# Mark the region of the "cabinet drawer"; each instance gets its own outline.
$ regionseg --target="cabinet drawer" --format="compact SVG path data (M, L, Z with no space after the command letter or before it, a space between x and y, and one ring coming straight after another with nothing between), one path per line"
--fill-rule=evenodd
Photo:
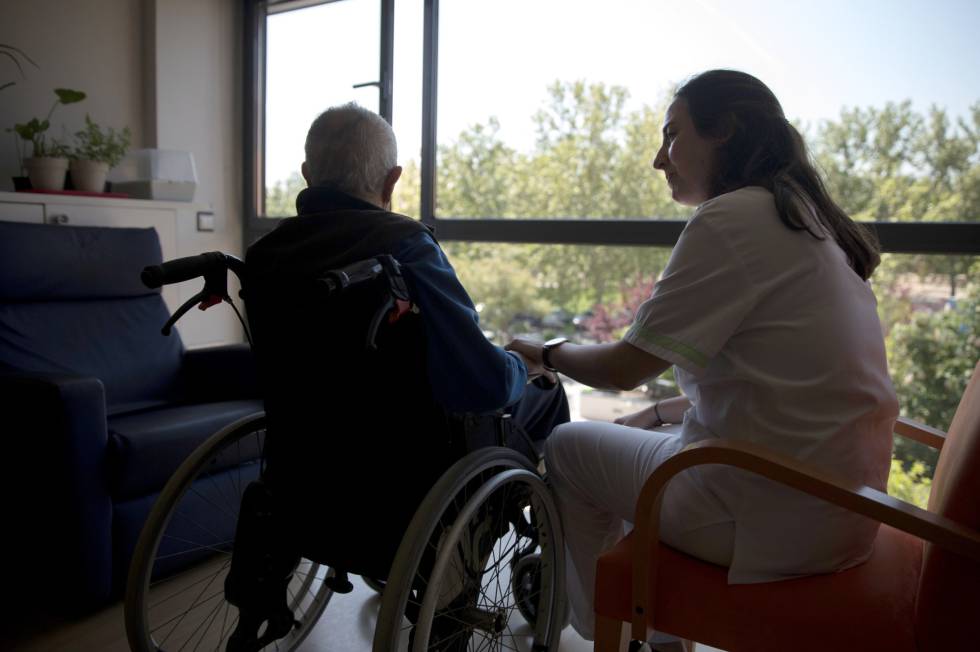
M44 210L42 204L28 203L0 202L0 221L39 223L44 222Z

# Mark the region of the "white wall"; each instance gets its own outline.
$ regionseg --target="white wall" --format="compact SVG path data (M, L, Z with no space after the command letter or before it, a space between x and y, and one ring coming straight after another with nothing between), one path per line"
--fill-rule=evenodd
M131 127L134 147L190 150L195 158L199 183L193 203L209 204L215 213L216 229L213 233L197 232L194 220L181 221L177 229L178 254L184 256L211 250L242 254L241 31L239 0L31 0L27 2L0 0L0 43L19 47L38 63L39 69L25 67L26 79L20 78L13 63L0 58L0 84L13 79L17 84L0 92L0 190L12 190L11 177L19 173L13 135L2 130L36 116L43 118L54 99L53 87L67 87L85 91L89 97L80 104L59 107L52 119L51 135L71 135L83 125L86 111L103 126ZM192 345L240 339L239 329L229 311L216 308L205 314L194 311L181 321L186 338ZM204 339L193 337L194 332L209 333Z
M192 221L178 223L178 254L184 256L213 250L242 255L242 154L241 83L242 75L240 2L233 0L156 0L146 22L155 43L155 89L152 96L157 146L166 149L188 150L194 153L198 177L195 201L209 203L215 212L216 229L214 233L198 233ZM204 312L192 311L181 321L183 333L212 331L219 322L223 332L239 332L234 315L226 305Z

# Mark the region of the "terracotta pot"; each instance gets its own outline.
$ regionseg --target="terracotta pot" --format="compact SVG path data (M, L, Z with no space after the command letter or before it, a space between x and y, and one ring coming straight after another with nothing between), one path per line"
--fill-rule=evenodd
M71 176L72 182L76 190L91 192L104 192L107 174L109 169L108 164L100 161L84 160L72 160L70 164Z
M24 160L24 164L27 169L32 188L38 190L63 190L65 182L65 177L68 167L68 160L64 158L44 157L32 157Z

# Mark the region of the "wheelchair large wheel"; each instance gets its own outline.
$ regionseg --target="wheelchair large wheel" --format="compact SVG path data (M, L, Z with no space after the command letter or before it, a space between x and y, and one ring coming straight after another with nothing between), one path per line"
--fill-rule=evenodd
M224 583L231 561L232 546L242 495L247 485L259 476L261 452L265 435L265 416L261 413L243 418L216 433L190 455L166 485L149 515L138 542L129 571L125 600L125 618L128 641L133 652L157 652L165 650L224 650L238 620L238 609L224 599ZM333 593L324 583L331 571L326 567L303 558L294 573L286 594L297 623L290 633L264 649L295 650L313 628Z
M395 557L382 602L374 640L374 652L437 650L443 652L471 650L557 650L565 611L564 584L564 549L558 513L549 489L523 456L503 448L486 448L466 456L447 471L428 494L415 515ZM513 570L526 577L512 582ZM531 623L524 616L534 614Z

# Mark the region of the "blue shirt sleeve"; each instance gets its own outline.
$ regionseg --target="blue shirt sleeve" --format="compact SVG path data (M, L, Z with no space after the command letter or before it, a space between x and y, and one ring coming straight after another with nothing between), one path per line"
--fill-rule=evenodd
M435 398L443 407L455 411L486 412L505 407L517 401L522 395L527 379L527 369L519 357L491 343L482 332L477 311L442 250L428 233L423 232L403 240L394 255L400 263L414 303L418 306L424 322L428 345L427 352L428 371Z

